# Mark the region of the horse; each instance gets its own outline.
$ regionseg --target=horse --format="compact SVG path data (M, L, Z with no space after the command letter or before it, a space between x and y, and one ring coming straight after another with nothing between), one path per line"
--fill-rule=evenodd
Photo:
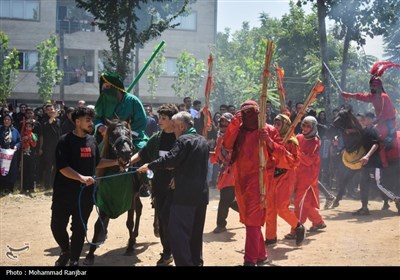
M134 247L139 231L140 218L142 213L143 206L140 200L139 190L143 182L142 177L137 173L128 173L124 175L100 179L99 186L96 195L97 199L96 204L100 211L99 217L95 225L94 233L89 251L84 261L84 265L93 265L95 257L94 253L97 248L98 243L105 241L107 233L107 228L110 218L116 218L123 213L128 211L126 225L129 232L129 237L125 255L132 255L134 251ZM102 158L118 159L120 165L100 170L96 173L97 178L118 173L128 165L135 150L132 142L130 125L124 121L110 121L108 125L106 133L102 143ZM135 213L136 217L134 221Z
M343 133L344 146L345 146L343 153L342 160L345 166L353 170L358 170L362 167L359 161L368 151L364 151L362 147L363 135L361 126L356 117L352 114L351 110L343 109L333 118L333 127L342 131L349 130L353 133ZM390 146L384 145L383 141L380 141L380 150L387 162L387 166L381 167L382 177L380 187L385 186L390 187L395 192L399 191L398 175L400 170L400 131L397 131L396 136ZM399 213L400 215L400 202L399 197L384 189L385 196L386 194L391 193L390 199L394 200ZM338 195L341 199L344 189L341 189ZM344 187L345 185L345 178L342 184L338 184ZM347 177L343 173L340 177Z

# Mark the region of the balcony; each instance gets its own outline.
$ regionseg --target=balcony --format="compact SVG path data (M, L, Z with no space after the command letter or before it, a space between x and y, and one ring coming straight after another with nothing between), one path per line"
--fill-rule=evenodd
M69 20L65 19L63 20L57 20L56 28L56 32L60 34L60 29L61 30L65 33L69 34L77 32L94 32L95 28L91 21L85 20Z

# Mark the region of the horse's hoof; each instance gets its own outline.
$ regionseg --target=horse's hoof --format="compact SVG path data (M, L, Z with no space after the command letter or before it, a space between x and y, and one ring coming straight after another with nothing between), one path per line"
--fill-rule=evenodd
M87 255L84 261L83 262L84 265L89 265L87 266L92 265L94 264L94 259L95 259L94 255Z
M133 256L134 254L134 250L135 252L134 248L127 248L124 255L127 256Z

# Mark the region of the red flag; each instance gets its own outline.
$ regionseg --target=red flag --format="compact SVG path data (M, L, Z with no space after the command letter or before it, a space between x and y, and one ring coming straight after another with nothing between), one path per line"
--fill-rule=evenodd
M208 73L206 85L205 90L205 105L202 111L204 118L204 124L202 134L205 138L207 137L207 133L208 129L212 126L212 119L211 114L208 109L209 107L209 101L211 92L214 90L214 83L212 79L212 75L213 59L212 54L210 54L208 60Z

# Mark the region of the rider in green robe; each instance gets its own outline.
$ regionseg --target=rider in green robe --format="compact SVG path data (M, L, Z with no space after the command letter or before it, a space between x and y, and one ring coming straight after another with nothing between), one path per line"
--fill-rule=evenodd
M147 140L145 134L146 120L146 114L142 102L135 96L125 91L121 77L116 72L103 72L100 78L100 95L95 105L96 115L94 123L96 130L101 133L106 129L105 124L105 119L117 119L129 122L132 130L132 141L135 148L140 149L143 147Z

